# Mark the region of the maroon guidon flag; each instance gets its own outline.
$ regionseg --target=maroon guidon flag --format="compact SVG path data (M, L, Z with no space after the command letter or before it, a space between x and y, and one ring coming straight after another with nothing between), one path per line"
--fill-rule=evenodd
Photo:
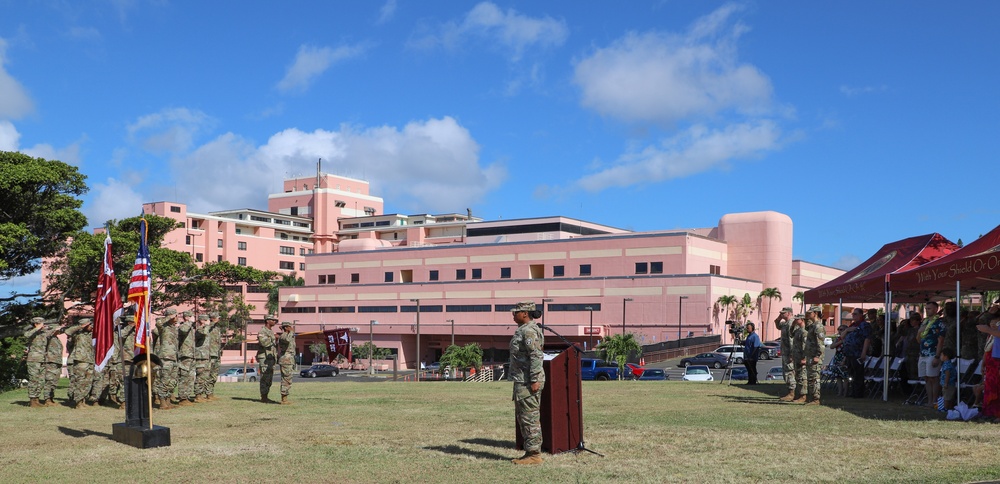
M108 231L104 244L104 255L102 263L102 268L98 281L97 296L95 304L95 323L93 333L93 343L95 347L95 366L97 371L102 371L112 356L114 350L113 329L116 319L122 307L113 266L112 249L112 240Z
M341 329L327 330L324 333L329 357L332 362L337 354L344 356L350 362L352 358L352 354L350 330L346 328Z

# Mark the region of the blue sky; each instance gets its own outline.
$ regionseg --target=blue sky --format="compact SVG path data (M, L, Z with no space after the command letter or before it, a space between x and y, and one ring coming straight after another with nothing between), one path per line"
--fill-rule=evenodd
M486 219L563 215L640 231L714 226L724 213L773 210L790 215L795 223L794 258L848 269L889 241L932 232L968 242L1000 223L991 176L999 137L1000 3L979 1L950 4L939 2L481 2L185 2L125 0L84 2L0 0L0 148L74 163L89 177L84 209L92 226L138 213L143 201L185 201L195 213L242 207L265 208L267 192L278 191L283 176L312 173L322 157L325 171L369 180L390 213L472 212ZM37 275L4 285L37 285Z

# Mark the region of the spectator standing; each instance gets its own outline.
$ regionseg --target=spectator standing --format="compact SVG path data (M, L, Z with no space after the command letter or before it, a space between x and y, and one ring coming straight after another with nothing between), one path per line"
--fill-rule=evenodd
M762 345L759 337L755 331L755 324L747 321L746 325L747 335L744 344L744 365L747 369L748 375L748 380L747 385L754 385L758 384L757 361L758 355Z
M930 302L926 304L927 317L921 327L919 333L921 353L918 362L918 376L924 379L929 400L927 406L934 406L940 394L940 383L939 379L940 369L940 357L944 344L946 331L943 322L938 315L938 303Z
M943 409L948 410L954 408L957 380L957 372L954 360L955 352L953 348L945 347L941 353L940 384L942 388L942 394L944 401Z
M848 368L848 373L851 379L851 383L848 395L853 398L862 398L864 394L864 368L865 358L871 345L871 326L865 319L865 313L861 308L855 308L852 313L853 321L846 334L843 349Z
M994 418L1000 418L1000 345L997 344L997 340L1000 336L999 324L1000 326L1000 315L994 314L989 324L982 324L977 326L977 331L989 335L983 357L982 370L983 375L982 404L982 413L985 417Z

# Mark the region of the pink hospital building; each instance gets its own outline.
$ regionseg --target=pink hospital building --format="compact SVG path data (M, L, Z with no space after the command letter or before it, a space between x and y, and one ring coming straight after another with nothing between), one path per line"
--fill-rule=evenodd
M396 353L401 369L436 360L449 344L479 343L489 356L505 355L515 325L508 310L519 301L531 300L544 309L543 322L571 341L589 347L611 334L630 332L646 344L714 334L726 338L725 315L718 313L714 303L723 295L756 297L765 288L778 288L783 296L769 312L772 319L782 305L800 308L793 295L832 280L844 271L792 258L793 220L778 212L725 213L713 227L640 232L564 217L485 221L469 213L401 215L383 213L383 199L370 194L368 182L319 172L316 176L284 180L284 192L269 195L267 210L238 209L200 214L177 202L146 203L145 212L173 218L184 224L166 237L165 247L190 253L196 262L223 261L302 276L306 285L280 289L281 320L295 321L304 362L313 361L307 348L321 329L356 328L355 343L372 342ZM251 348L263 319L267 294L259 287L240 288L257 311L249 329ZM777 338L773 325L765 324L761 336L765 339ZM753 322L766 317L768 303L765 299L763 312L749 316Z

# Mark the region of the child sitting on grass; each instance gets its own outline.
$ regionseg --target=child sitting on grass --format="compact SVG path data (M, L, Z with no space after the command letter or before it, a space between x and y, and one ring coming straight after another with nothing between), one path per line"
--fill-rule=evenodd
M955 352L953 348L947 347L942 349L941 354L940 383L942 390L942 394L944 401L944 409L947 410L954 408L956 395L957 373L954 360Z

